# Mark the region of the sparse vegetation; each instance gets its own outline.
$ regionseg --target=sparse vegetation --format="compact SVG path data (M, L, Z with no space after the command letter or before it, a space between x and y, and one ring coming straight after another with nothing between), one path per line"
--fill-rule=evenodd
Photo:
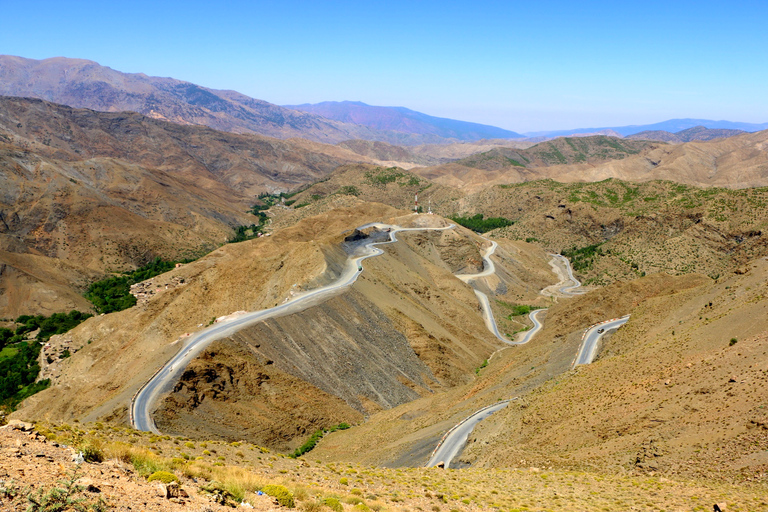
M162 471L157 471L151 474L147 479L148 482L158 481L168 485L172 482L179 482L179 478L174 474L170 472L160 470Z
M293 494L284 486L280 485L267 485L262 488L262 492L276 499L277 502L282 506L289 508L293 508L295 505Z
M347 185L342 187L336 192L339 194L346 195L359 196L361 192L358 188L352 185Z
M76 483L79 478L78 470L74 470L67 479L59 481L59 485L49 489L42 488L27 495L27 512L100 512L108 510L107 505L101 497L94 498L86 494L83 486Z
M599 247L603 244L595 244L579 248L574 247L569 250L563 250L562 255L567 257L570 261L573 269L576 271L583 271L591 269L596 258L603 256L603 250Z
M396 183L401 186L417 186L422 182L419 178L396 167L385 168L377 167L375 170L366 172L365 177L369 184L379 187L384 187L390 183Z

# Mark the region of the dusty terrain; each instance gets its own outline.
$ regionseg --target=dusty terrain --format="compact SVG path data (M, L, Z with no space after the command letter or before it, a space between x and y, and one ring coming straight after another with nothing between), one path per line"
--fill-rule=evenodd
M400 512L423 510L441 511L516 510L554 510L573 511L669 509L676 510L710 510L715 502L733 511L760 510L766 506L764 487L758 484L727 484L702 480L619 473L568 471L531 466L499 470L485 468L446 472L438 469L390 469L350 464L322 463L309 456L294 460L247 443L228 443L156 436L98 424L53 425L39 424L35 433L0 428L0 458L3 462L0 489L0 502L5 510L26 510L28 491L48 493L57 482L73 480L83 489L74 495L93 503L101 499L115 510L200 511L233 510L220 504L204 489L214 489L233 505L243 500L259 511L283 510L271 496L257 493L267 485L284 485L299 510L374 510ZM172 472L187 496L168 500L159 483L148 483L146 478L156 470ZM72 460L73 449L88 446L103 454L104 462L85 462L76 467Z
M547 467L577 470L623 472L730 481L764 482L768 461L765 456L768 440L765 411L768 394L765 386L768 321L768 260L762 258L718 281L695 275L672 277L659 274L605 287L575 299L561 300L548 310L543 331L529 344L498 352L472 383L455 388L438 397L427 397L373 416L364 425L350 431L334 433L315 450L325 460L356 460L372 463L420 465L442 434L472 411L502 398L519 397L512 404L478 425L461 460L477 467ZM570 370L584 328L595 322L631 313L630 322L609 337L595 363Z
M476 273L483 268L475 238L459 228L450 231L401 233L399 243L385 247L386 255L367 261L366 270L351 291L302 312L269 320L241 331L218 350L216 359L206 356L199 363L200 367L183 376L180 384L163 405L159 427L164 431L187 435L250 439L282 449L292 448L313 430L343 421L359 423L362 417L471 381L473 369L501 345L485 328L473 292L452 275L459 272ZM505 251L501 261L511 266L492 281L503 294L523 296L523 287L530 289L552 281L551 272L525 270L511 277L524 267ZM527 264L544 267L544 256L531 247L509 249L523 254ZM239 355L236 364L226 362L234 349ZM211 415L219 419L214 424L202 420ZM297 403L291 396L305 396Z

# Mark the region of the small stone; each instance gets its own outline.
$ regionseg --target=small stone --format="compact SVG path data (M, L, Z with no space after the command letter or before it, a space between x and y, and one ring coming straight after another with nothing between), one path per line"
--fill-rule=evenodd
M15 419L13 419L8 422L7 426L12 429L18 430L26 432L34 430L34 425L30 423L25 422Z

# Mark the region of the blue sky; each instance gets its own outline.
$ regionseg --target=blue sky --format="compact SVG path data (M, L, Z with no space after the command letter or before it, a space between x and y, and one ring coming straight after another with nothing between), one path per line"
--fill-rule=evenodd
M490 124L520 132L649 123L685 117L768 123L768 1L664 1L624 2L610 1L550 2L418 0L381 2L228 1L36 2L0 1L0 53L38 59L61 56L91 59L116 70L177 78L213 88L231 89L277 104L313 103L326 100L358 100L374 105L403 106L432 115Z

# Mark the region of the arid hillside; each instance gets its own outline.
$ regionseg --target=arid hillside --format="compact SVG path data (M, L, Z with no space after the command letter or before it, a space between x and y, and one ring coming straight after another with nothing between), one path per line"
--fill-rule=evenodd
M228 240L237 226L258 223L258 219L248 212L259 193L277 190L283 191L323 177L340 164L366 159L343 149L304 140L282 141L256 135L237 135L199 126L182 126L131 113L102 113L29 99L2 97L0 101L0 252L0 318L90 308L81 295L88 284L107 273L135 268L157 257L177 260L200 256ZM18 258L12 254L36 256Z
M768 218L765 209L768 204L768 191L764 188L734 190L719 188L702 189L669 182L630 183L617 180L608 180L603 182L564 184L553 181L540 181L508 186L497 186L464 198L453 205L457 212L469 215L482 212L489 216L500 216L515 221L514 225L495 231L495 236L534 241L553 253L562 251L571 258L575 271L586 283L599 285L658 272L681 274L696 272L716 277L730 272L747 261L768 254Z
M284 141L257 135L241 135L223 132L200 126L181 125L155 119L131 112L105 113L23 98L0 97L0 133L5 141L48 157L71 161L99 157L116 158L140 165L166 171L206 189L227 188L253 196L265 191L286 190L321 178L342 163L364 161L364 157L337 147L302 140Z
M284 450L297 447L311 431L344 421L356 423L365 415L472 381L473 371L501 344L485 327L474 292L453 273L474 273L483 269L479 249L485 242L459 227L445 231L401 234L402 241L386 247L385 255L366 261L366 270L349 291L306 310L249 327L209 348L184 373L179 384L161 408L157 422L164 431L198 437L246 438ZM75 352L70 358L57 360L43 371L54 378L52 387L32 397L17 414L23 417L67 421L126 421L126 409L135 390L181 345L185 335L210 323L210 319L244 310L252 311L279 304L296 293L332 281L347 256L342 241L352 228L373 221L384 221L399 211L378 204L358 202L354 207L329 211L275 232L273 236L223 247L203 258L155 279L160 286L178 276L185 284L155 294L150 301L121 312L90 319L65 335ZM535 291L557 280L546 263L549 257L531 245L510 246L498 255L502 268L494 284L500 296L536 298ZM413 226L445 226L447 221L436 216L405 216L393 222ZM218 422L205 420L213 414Z
M91 305L80 296L89 283L109 272L132 269L157 257L178 260L197 256L215 248L231 236L233 226L253 223L256 218L246 212L250 201L236 191L222 187L203 188L165 172L110 158L93 158L71 161L49 158L8 144L0 143L0 276L0 317L8 318L26 314L89 309Z
M427 397L375 415L359 428L330 435L315 452L325 460L356 460L367 464L422 465L442 434L473 411L501 399L517 397L509 406L477 425L460 460L477 467L546 468L664 475L670 478L707 478L734 481L759 481L765 473L767 440L764 404L767 398L764 354L768 341L767 260L763 258L717 281L698 275L675 277L659 274L595 290L579 298L560 301L548 311L544 329L530 344L498 352L474 382L453 389L438 397ZM629 322L607 338L595 362L570 370L584 329L597 321L631 313Z
M435 182L476 192L489 184L505 184L544 179L552 179L562 182L593 182L612 178L638 182L654 180L668 180L695 186L708 187L748 188L768 185L768 153L765 149L768 130L708 141L698 141L675 145L654 142L600 137L572 138L557 139L523 150L498 149L472 156L458 162L433 167L412 169L416 173Z

